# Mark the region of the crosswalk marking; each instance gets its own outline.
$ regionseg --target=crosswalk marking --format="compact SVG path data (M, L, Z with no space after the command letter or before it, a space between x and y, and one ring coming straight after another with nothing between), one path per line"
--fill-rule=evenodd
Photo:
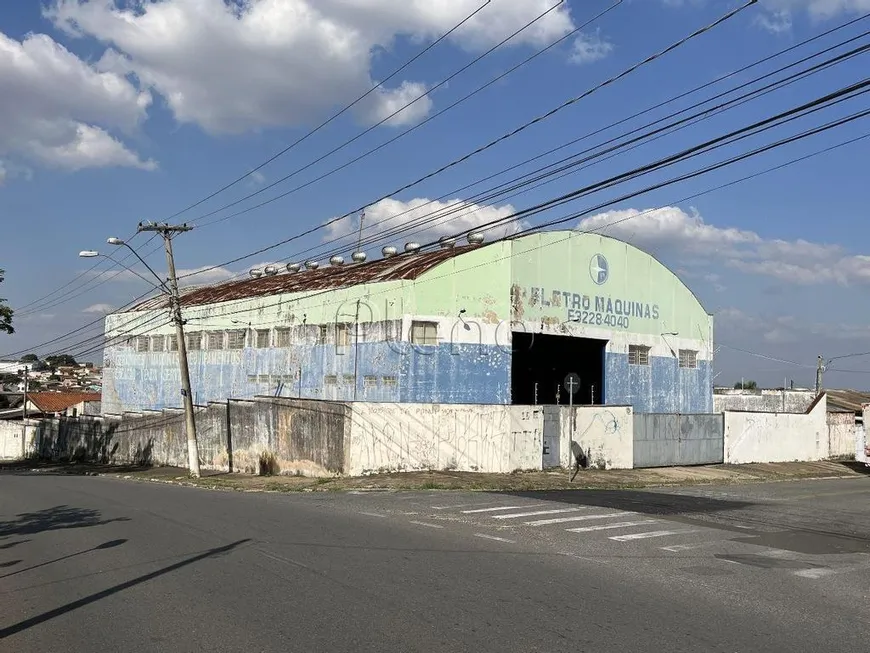
M529 517L542 515L566 513L571 512L577 512L586 508L578 508L573 508L552 509L509 514L505 515L494 515L493 519L509 519Z
M610 524L567 529L565 531L578 533L613 529L620 528L625 528L653 523L657 523L658 520L640 520L642 521L621 522Z
M687 544L683 544L660 547L660 549L676 553L677 552L701 548L709 545L717 543L717 541L710 542L706 542Z
M502 506L498 507L482 508L467 510L461 510L462 514L471 514L502 511L522 509L530 506L524 505L514 505L512 506Z
M474 534L476 537L500 542L509 543L516 543L515 540L500 537L487 534L479 533Z
M636 512L614 512L616 513L585 515L578 515L566 517L528 521L524 525L534 526L538 526L555 524L571 522L593 520L611 518L637 514Z
M653 531L630 534L626 535L612 536L608 539L621 542L667 536L692 533L698 531L690 530L662 530L660 531Z
M442 529L445 528L441 525L435 524L419 521L409 521L409 523L435 529Z

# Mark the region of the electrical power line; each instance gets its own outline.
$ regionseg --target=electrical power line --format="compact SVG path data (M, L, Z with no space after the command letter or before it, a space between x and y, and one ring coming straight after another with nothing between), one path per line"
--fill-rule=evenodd
M169 216L166 221L171 220L202 204L239 183L254 173L260 170L284 155L344 114L392 79L453 34L489 5L492 0L486 0L484 3L438 38L384 78L355 100L347 105L314 128L245 174L224 185L205 197ZM562 4L562 0L557 5Z
M230 265L266 252L320 230L340 220L360 212L367 206L409 189L507 140L531 127L544 121L568 107L573 105L597 91L618 81L646 65L663 57L681 46L713 29L749 7L757 3L757 0L750 1L722 16L711 23L696 30L672 44L638 62L614 76L602 82L581 94L564 102L551 110L521 125L510 132L474 150L426 175L352 211L276 243L259 249L243 256L235 258L206 269L215 269L223 266ZM285 195L278 195L246 209L235 213L233 217L244 214L280 199Z

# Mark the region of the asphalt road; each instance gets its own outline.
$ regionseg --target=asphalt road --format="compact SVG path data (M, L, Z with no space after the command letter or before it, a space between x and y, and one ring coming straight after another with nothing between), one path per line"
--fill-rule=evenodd
M2 474L0 484L0 651L230 651L431 652L686 651L855 652L868 650L870 610L870 478L658 491L587 491L513 494L424 492L269 494L217 492L96 477Z

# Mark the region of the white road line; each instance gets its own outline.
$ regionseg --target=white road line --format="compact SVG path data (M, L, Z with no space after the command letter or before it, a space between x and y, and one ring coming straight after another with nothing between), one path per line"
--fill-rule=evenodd
M516 543L516 541L505 538L489 535L488 534L476 533L475 537L507 543Z
M514 505L512 506L506 506L483 508L467 510L461 510L462 514L471 514L502 511L521 509L529 507L530 506L522 505L518 506Z
M685 534L698 532L694 530L662 530L660 531L653 531L630 534L626 535L612 536L608 539L621 542L667 536Z
M431 509L440 510L452 509L467 508L476 507L491 506L494 504L491 502L483 503L477 502L472 503L467 503L451 505L444 505L430 506Z
M386 515L376 513L360 511L359 515L360 514L372 517L385 518L386 518Z
M704 542L700 543L686 544L659 547L659 549L677 553L676 552L689 550L701 548L718 542L718 540L714 541Z
M431 528L440 529L445 528L441 525L428 523L427 522L415 521L410 521L409 523L418 525Z
M529 517L542 515L566 513L571 512L575 512L586 509L584 508L564 508L560 509L554 509L517 513L502 515L493 515L493 519L511 519Z
M539 526L562 523L610 518L638 514L635 512L616 512L614 513L604 514L584 515L556 518L530 521L523 524L533 526Z
M624 522L620 522L611 524L591 526L571 529L566 529L567 532L572 532L579 533L630 527L649 524L658 522L658 520L640 520L642 521Z

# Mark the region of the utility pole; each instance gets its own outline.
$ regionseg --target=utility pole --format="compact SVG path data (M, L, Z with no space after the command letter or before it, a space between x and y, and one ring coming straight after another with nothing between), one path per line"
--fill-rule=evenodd
M25 364L23 371L23 393L22 416L22 458L26 458L26 444L27 422L27 405L28 397L27 399L28 387L28 366Z
M824 362L823 357L819 354L817 364L816 378L815 391L817 396L821 392L823 380Z
M193 400L187 355L187 351L176 272L171 241L174 234L190 231L193 227L186 225L173 226L166 224L146 223L139 223L138 232L154 232L160 234L164 241L168 273L170 311L176 328L176 334L186 426L186 432L188 448L189 472L192 477L200 477L200 468Z

